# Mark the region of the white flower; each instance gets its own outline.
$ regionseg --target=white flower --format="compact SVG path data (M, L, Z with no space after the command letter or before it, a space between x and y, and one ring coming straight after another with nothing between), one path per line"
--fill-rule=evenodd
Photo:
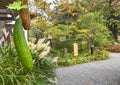
M37 44L36 47L38 50L44 49L45 47L45 43L41 44Z
M44 45L49 46L50 45L50 41L49 41Z
M47 47L47 48L43 50L44 51L40 53L39 58L43 58L49 53L50 49L50 47Z
M28 46L32 49L34 49L32 50L36 49L36 45L31 42L28 42Z
M44 43L45 38L41 39L39 39L37 43L38 44L36 44L29 42L28 43L29 47L33 50L35 51L33 52L37 52L42 51L38 56L40 58L44 58L50 51L50 45L49 47L50 42Z
M39 39L37 43L37 45L39 45L43 43L45 39L44 37L43 39Z
M56 57L54 58L53 58L52 62L55 63L57 63L59 58L60 57Z

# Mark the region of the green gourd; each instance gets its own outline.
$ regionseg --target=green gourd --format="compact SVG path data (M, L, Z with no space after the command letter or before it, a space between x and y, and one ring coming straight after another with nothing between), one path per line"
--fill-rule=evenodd
M19 19L16 19L15 26L14 24L13 36L15 47L17 54L20 60L24 67L30 71L32 70L33 66L32 57L28 46L26 41L23 29L22 22L21 18L17 18Z

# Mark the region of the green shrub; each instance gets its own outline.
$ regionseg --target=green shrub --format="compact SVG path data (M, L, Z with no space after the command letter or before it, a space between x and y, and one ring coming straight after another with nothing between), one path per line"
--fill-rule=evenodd
M20 62L17 56L17 52L16 54L14 47L10 45L8 45L4 47L0 47L0 85L56 85L56 75L55 68L49 59L45 58L39 59L38 56L34 55L33 57L34 61L34 67L32 71L30 72L25 69Z
M98 12L93 12L85 14L84 14L81 19L80 17L77 21L78 27L79 29L77 30L78 34L77 32L76 37L78 39L82 39L82 41L86 41L88 43L88 47L89 46L93 44L96 46L100 46L103 47L107 45L109 43L110 39L110 32L105 24L106 21L105 20L103 15Z
M108 51L103 50L101 51L95 52L94 55L96 56L95 59L96 60L103 60L109 58L110 55Z
M87 54L83 53L85 54L80 54L76 57L73 56L73 54L69 55L64 55L66 56L59 57L58 65L61 66L69 66L77 64L85 63L98 60L104 60L109 58L109 56L110 56L108 51L103 50L101 51L95 51L93 55L90 55L89 53L89 55L86 53Z

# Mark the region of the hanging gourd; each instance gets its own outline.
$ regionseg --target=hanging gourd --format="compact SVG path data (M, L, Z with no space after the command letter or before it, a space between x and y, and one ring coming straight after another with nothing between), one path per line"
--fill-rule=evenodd
M24 34L22 23L22 20L19 18L18 18L15 23L13 33L13 37L16 50L19 58L21 62L24 66L24 67L30 71L32 70L33 65L31 53L30 54L29 48L26 41Z
M24 2L20 1L15 2L17 1L13 2L15 3L9 5L8 8L13 10L17 10L20 14L20 18L16 19L15 17L15 23L13 33L13 37L16 51L19 58L19 59L24 67L30 71L32 70L33 66L32 57L28 46L26 41L23 29L24 28L28 30L30 26L30 21L29 17L30 18L29 14L28 7L25 6L28 6L22 3Z

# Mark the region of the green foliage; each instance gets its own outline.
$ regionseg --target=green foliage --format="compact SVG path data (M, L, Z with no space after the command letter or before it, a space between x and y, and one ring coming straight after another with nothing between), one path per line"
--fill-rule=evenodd
M77 20L78 24L79 27L82 28L90 28L89 25L90 27L93 23L94 26L94 22L96 24L97 23L101 24L105 26L105 20L103 15L99 12L91 12L87 13L82 16Z
M45 31L45 34L49 34L54 38L67 37L65 36L71 37L72 37L72 36L74 32L77 28L77 27L70 25L58 24L59 25L53 26L53 27L48 29L48 30Z
M60 51L61 49L63 53L64 49L64 48L68 48L68 52L70 52L70 54L73 50L73 43L76 41L70 40L66 40L64 41L60 41L57 43L56 43L55 47L58 51L58 48Z
M74 58L73 54L69 55L65 55L61 57L59 57L58 65L61 66L69 66L77 64L85 63L90 62L97 60L104 60L109 58L109 56L110 56L108 51L107 51L101 50L103 51L95 51L93 55L87 54L88 55L84 55L85 53L82 55L81 53L79 56L75 57Z
M28 8L28 6L27 5L23 5L21 1L14 1L13 3L8 5L7 8L11 10L17 10L18 11L24 8Z
M73 45L74 43L78 43L78 47L80 47L78 49L81 54L85 54L83 53L87 54L85 53L88 52L89 49L88 49L86 45L87 43L85 41L75 40L63 40L65 41L60 41L56 43L55 44L52 50L51 51L52 53L58 56L63 56L64 54L65 48L67 48L68 54L72 54L73 52Z
M34 38L30 40L35 40L35 42L36 44L38 40L46 36L48 36L48 34L46 34L46 31L52 28L53 26L50 22L46 22L46 17L44 16L39 16L41 17L37 17L35 23L31 23L30 35L31 37L29 38Z
M107 28L104 23L105 23L105 21L103 17L103 15L102 15L98 12L92 12L94 13L90 13L84 14L80 19L79 18L77 22L78 24L79 29L77 31L78 33L76 37L79 39L81 38L82 39L85 41L87 41L89 43L91 44L89 45L93 44L97 46L103 46L107 44L109 42L110 34L109 30Z
M46 18L47 18L48 23L46 23L46 20L44 14L41 16L40 17L44 18L43 20L41 19L40 18L38 23L36 23L36 28L43 30L39 32L37 31L33 33L39 34L44 33L41 35L45 36L49 36L48 35L52 36L51 40L52 44L51 54L55 56L59 57L60 63L59 61L60 66L61 64L66 65L73 65L78 62L80 63L85 62L93 61L96 60L103 59L102 54L108 54L106 53L108 52L104 53L102 49L100 53L96 51L95 51L94 55L90 55L90 46L93 45L96 47L98 47L102 48L108 44L110 40L111 31L110 33L107 23L108 22L110 21L106 20L110 17L109 4L108 0L79 0L75 1L70 1L72 2L66 1L58 1L60 2L55 1L56 6L55 7L54 9L49 11L49 13L44 9L44 13L45 11L47 15L48 14ZM73 56L73 43L77 42L79 47L79 52L78 61L75 60ZM64 49L67 48L68 52L68 54L65 54ZM45 6L39 9L41 9L46 8L46 5L43 5ZM51 25L49 27L47 26L50 22ZM43 6L42 1L40 6ZM100 59L99 57L100 54ZM97 57L98 55L98 59Z
M69 66L77 64L75 62L74 56L69 54L68 55L60 56L59 58L58 65L61 66Z
M55 69L53 65L49 60L50 59L38 59L38 55L35 55L33 56L34 60L34 66L32 71L30 72L29 72L23 67L21 63L20 63L14 48L13 45L8 45L5 47L0 47L0 85L55 85L56 81Z
M97 50L96 50L94 54L95 56L95 60L104 60L108 58L109 58L110 55L108 51L102 50L103 51Z

